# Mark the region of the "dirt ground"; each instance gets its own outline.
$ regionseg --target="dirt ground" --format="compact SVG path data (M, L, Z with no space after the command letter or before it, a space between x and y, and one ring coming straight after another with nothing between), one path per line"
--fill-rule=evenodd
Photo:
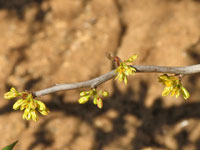
M0 0L0 82L0 95L1 99L0 108L0 148L13 142L19 140L15 150L135 150L200 150L200 74L184 76L183 84L191 92L191 98L187 100L171 97L161 97L163 86L157 82L158 73L145 74L139 73L129 79L129 84L125 86L112 80L100 86L99 89L104 89L110 91L110 97L104 100L104 108L100 110L90 102L84 105L80 105L76 102L79 97L79 90L60 92L38 98L47 104L52 113L45 117L41 116L37 123L31 121L27 122L22 119L22 112L12 110L13 101L3 100L3 95L12 85L20 91L26 90L37 91L61 83L71 83L89 80L110 71L114 68L111 61L106 58L105 52L109 52L125 59L133 54L138 54L139 58L135 61L136 65L184 66L200 63L200 0L194 0Z

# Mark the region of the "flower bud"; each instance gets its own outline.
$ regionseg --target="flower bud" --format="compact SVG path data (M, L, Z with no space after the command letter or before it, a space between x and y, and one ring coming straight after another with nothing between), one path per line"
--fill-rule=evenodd
M88 94L84 91L83 91L79 93L81 94L80 95L81 97L86 95Z
M109 96L109 92L105 91L103 91L102 94L104 97L108 97Z
M88 101L90 96L84 96L86 97L82 97L78 100L79 104L84 104Z
M44 109L46 110L37 110L43 115L48 115L49 111L50 112L48 108Z
M102 109L103 105L103 100L101 98L97 98L97 107L101 109Z
M16 110L18 110L25 101L23 99L19 99L18 101L17 99L17 103L16 101L14 105L13 104L13 109Z
M12 87L9 92L5 93L4 96L5 99L10 99L14 98L18 96L18 93L15 88Z
M33 101L37 104L36 108L37 106L39 111L43 111L46 110L46 105L42 102L38 100L33 99L35 100Z
M183 95L183 98L186 99L190 97L190 95L188 91L182 86L181 87L181 91Z
M133 55L126 61L131 62L132 62L137 59L138 56L135 54Z
M97 98L94 98L93 100L93 104L96 105L97 105Z

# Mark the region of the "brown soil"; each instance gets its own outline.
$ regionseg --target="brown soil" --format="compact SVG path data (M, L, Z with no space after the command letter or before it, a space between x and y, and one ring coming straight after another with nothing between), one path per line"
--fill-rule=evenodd
M60 92L39 98L45 102L52 112L46 117L41 117L37 123L31 121L27 122L22 119L22 112L16 112L12 110L13 101L7 101L3 99L3 94L12 86L16 87L19 91L26 90L36 91L60 83L70 83L88 80L112 70L112 62L105 57L105 52L110 52L124 59L133 54L138 54L139 57L135 64L146 65L182 66L200 63L200 0L195 0L69 0L0 0L0 47L0 93L1 97L0 110L0 148L13 142L19 140L15 150L137 150L200 150L200 78L198 74L185 77L183 83L192 95L190 99L186 101L182 98L166 97L161 97L162 87L157 81L158 74L137 74L133 77L130 77L128 87L110 80L99 88L110 91L110 97L104 100L104 108L100 110L90 102L80 106L77 102L79 95L79 90Z

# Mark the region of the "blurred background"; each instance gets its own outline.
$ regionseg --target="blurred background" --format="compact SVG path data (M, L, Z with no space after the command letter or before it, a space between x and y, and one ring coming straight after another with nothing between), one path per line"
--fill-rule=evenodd
M0 133L1 137L0 148L19 140L15 149L22 150L142 150L200 150L200 74L184 76L183 83L191 94L191 98L185 100L181 97L177 99L173 97L161 97L163 86L156 81L159 74L154 73L146 74L140 73L130 77L128 85L120 84L112 80L100 86L99 89L110 91L110 97L104 99L104 108L100 110L90 102L84 105L77 104L80 90L60 92L38 98L46 103L52 112L46 117L41 116L38 122L22 120L22 112L12 110L13 101L3 100L3 94L13 86L20 91L26 90L37 91L61 83L71 83L89 80L112 70L115 66L105 56L106 51L125 59L135 53L139 56L135 63L137 65L183 66L196 64L200 63L200 0L194 0L0 0L0 83Z

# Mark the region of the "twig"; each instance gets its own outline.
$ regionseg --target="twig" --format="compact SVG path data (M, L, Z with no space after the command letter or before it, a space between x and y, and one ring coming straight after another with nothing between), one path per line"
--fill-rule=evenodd
M112 71L88 81L75 83L69 84L59 84L39 91L33 92L33 96L36 97L42 96L45 95L59 91L68 90L70 90L82 88L95 88L99 85L115 77L116 75L115 70L112 70ZM185 75L189 74L200 73L200 64L195 65L180 67L175 67L157 66L131 66L136 69L136 73L163 73L178 74Z

